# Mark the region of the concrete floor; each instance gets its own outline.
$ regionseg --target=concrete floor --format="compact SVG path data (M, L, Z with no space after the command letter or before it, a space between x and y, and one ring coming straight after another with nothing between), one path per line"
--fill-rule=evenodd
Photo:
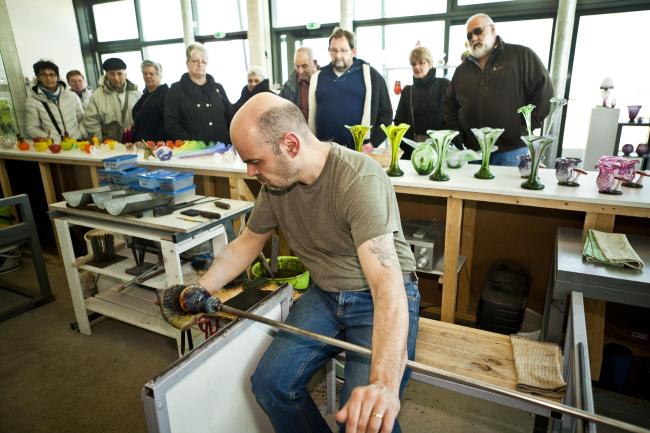
M56 301L23 314L0 324L0 432L28 433L87 432L147 432L140 394L141 386L178 357L174 340L110 319L100 320L92 326L92 336L86 336L69 329L74 316L64 271L61 266L48 264L48 273ZM447 432L532 432L533 418L526 413L412 381L408 386L399 419L405 432L442 431ZM28 262L17 270L0 278L25 287L35 287L35 277ZM325 407L324 386L321 374L312 384L312 394L319 406ZM12 302L14 297L0 288L0 310Z

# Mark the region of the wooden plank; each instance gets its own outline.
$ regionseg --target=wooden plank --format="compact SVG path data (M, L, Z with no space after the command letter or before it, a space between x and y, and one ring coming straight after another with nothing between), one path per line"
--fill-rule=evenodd
M426 364L452 373L487 382L510 389L514 389L516 385L516 376L510 341L508 336L447 323L425 319L420 319L420 330L417 341L416 360Z
M125 307L99 298L94 297L86 300L86 307L89 311L93 311L98 313L141 328L176 339L179 337L181 331L166 323L160 314L156 317L137 311Z
M460 274L458 286L458 301L457 312L464 314L468 313L471 291L471 275L472 269L475 238L475 229L477 209L477 203L474 201L465 201L462 219L461 244L460 252L465 258L465 271Z
M244 179L236 177L232 176L228 177L230 193L230 198L236 200L255 201L255 197L250 190L246 184Z
M95 298L101 299L141 313L157 318L161 318L161 312L160 307L153 302L141 299L138 297L132 296L127 292L119 292L108 289L96 295Z
M458 283L458 274L456 273L458 258L460 251L460 238L462 218L462 210L463 202L461 199L449 198L447 201L445 246L444 249L444 272L445 278L443 286L441 313L441 320L453 323L456 306Z
M47 203L52 204L57 202L56 197L56 193L52 177L51 168L49 163L43 162L39 162L39 169Z
M584 301L586 326L587 330L587 337L591 374L592 380L599 380L600 373L602 365L605 327L605 319L606 301L585 298Z
M88 167L91 180L92 187L99 187L99 178L97 172L97 168L92 166Z
M602 360L604 345L605 319L606 301L585 298L584 302L586 323L591 376L593 380L599 380L600 371L602 366ZM583 226L583 242L590 228L591 229L607 232L613 232L615 221L615 215L591 212L587 212Z
M212 197L216 195L216 193L213 181L214 178L210 176L202 176L201 179L201 184L203 192L203 195Z
M13 194L6 168L5 161L4 159L0 159L0 187L2 191L3 197L6 198L13 196ZM18 214L15 207L12 206L11 213L15 221L18 221Z

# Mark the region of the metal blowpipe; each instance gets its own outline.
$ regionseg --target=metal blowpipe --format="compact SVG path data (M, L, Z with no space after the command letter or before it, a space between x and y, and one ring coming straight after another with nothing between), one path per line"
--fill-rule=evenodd
M630 432L641 433L650 433L648 429L586 411L566 405L549 401L523 393L498 387L488 383L468 378L411 360L406 360L406 366L414 371L454 382L463 385L528 402L563 414L575 416L584 420L609 426ZM313 339L339 348L357 353L368 357L372 357L372 351L364 347L344 341L322 335L261 316L234 308L220 303L218 307L218 311L249 319L260 323L298 335ZM203 313L207 317L213 317L219 315L216 313Z

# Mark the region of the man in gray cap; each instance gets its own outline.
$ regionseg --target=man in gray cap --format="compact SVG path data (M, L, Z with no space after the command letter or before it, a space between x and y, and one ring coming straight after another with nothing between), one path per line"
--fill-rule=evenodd
M133 124L131 110L141 96L136 85L127 79L126 65L120 58L107 58L102 65L105 73L98 82L98 87L93 93L86 109L83 123L86 130L90 136L95 135L101 140L108 138L122 142L130 141L130 130Z

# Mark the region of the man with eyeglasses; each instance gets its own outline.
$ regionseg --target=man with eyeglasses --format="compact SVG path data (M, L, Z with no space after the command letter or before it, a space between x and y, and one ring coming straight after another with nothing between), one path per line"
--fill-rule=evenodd
M354 143L351 135L344 125L353 125L360 124L373 126L369 133L371 143L376 146L384 140L385 136L379 124L391 125L393 112L386 84L381 74L364 61L357 58L353 33L337 27L329 38L329 51L332 62L314 74L310 82L309 97L309 127L319 139L333 141L354 150Z
M506 43L497 34L495 24L487 14L476 14L468 19L466 24L469 55L455 71L446 95L444 105L445 109L444 118L447 128L459 130L466 146L479 151L478 143L470 128L490 127L506 129L497 141L498 151L492 154L490 161L492 165L517 166L519 161L518 156L526 153L526 148L520 137L527 133L523 117L516 112L519 107L529 104L537 106L532 115L533 128L540 128L550 109L550 99L553 95L553 87L547 70L537 55L528 47Z
M295 69L283 86L281 91L280 96L292 102L299 107L306 121L308 119L309 105L309 89L311 77L318 69L317 61L314 57L312 48L306 47L301 47L296 50L294 57L294 61Z
M100 140L111 139L118 141L130 141L130 131L133 124L132 109L140 97L140 93L137 89L137 85L127 79L126 64L119 58L108 58L101 64L106 74L99 79L98 87L92 94L85 112L84 121L84 126L89 135L97 136Z

